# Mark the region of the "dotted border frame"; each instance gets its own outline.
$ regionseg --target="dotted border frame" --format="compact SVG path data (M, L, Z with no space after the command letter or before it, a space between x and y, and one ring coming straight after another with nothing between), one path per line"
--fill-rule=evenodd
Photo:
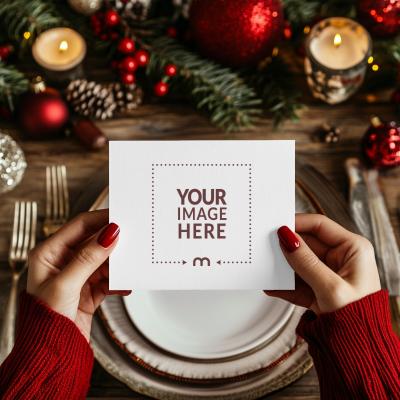
M151 264L185 264L185 262L176 260L172 261L166 261L156 260L155 255L155 218L154 214L155 208L155 200L154 196L155 190L155 167L248 167L248 177L249 181L248 192L248 198L249 204L248 215L249 219L248 226L248 260L244 261L222 260L217 261L218 264L252 264L252 163L151 163L151 222L152 226L151 233Z

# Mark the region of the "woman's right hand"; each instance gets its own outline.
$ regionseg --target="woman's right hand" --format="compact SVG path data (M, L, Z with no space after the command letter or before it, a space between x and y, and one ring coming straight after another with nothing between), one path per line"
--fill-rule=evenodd
M378 271L375 260L373 247L367 239L351 232L321 214L296 214L296 233L292 232L288 227L284 226L277 231L283 253L296 274L296 289L292 291L285 290L265 291L268 295L281 298L298 305L309 308L317 314L335 311L381 289Z

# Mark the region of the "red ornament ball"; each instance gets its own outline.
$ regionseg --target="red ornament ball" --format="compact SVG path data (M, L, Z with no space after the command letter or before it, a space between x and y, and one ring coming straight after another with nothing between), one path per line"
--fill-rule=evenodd
M164 69L165 75L172 77L176 75L177 73L177 69L176 65L172 64L167 64Z
M118 13L115 10L111 9L110 9L106 11L104 15L104 20L105 24L109 27L114 27L120 24L120 17Z
M167 83L161 81L157 83L156 83L154 87L154 92L157 96L161 97L167 94L169 89L169 87Z
M370 163L377 168L386 168L400 165L400 125L393 121L391 122L383 122L379 121L372 124L365 134L362 144L364 154Z
M69 118L69 113L67 105L61 97L52 93L44 92L39 93L30 93L24 96L19 107L19 120L24 133L30 137L37 139L55 136L61 132Z
M143 50L140 50L135 53L135 57L140 67L141 66L145 66L148 64L149 60L149 54L147 51Z
M138 68L138 64L137 59L131 56L127 56L121 60L119 64L119 68L124 71L129 72L133 72Z
M134 52L135 50L135 44L134 40L128 37L124 37L126 38L121 39L118 45L118 49L121 53L126 54L130 54Z
M374 35L382 37L388 37L396 35L400 30L400 0L359 0L357 6L358 18L363 25Z
M284 23L282 6L280 0L193 0L190 8L189 17L191 32L201 52L210 58L228 66L238 67L254 65L266 56L270 55L273 48L278 42L282 35Z
M136 79L134 74L130 72L128 72L123 71L120 75L121 82L127 85L134 84Z

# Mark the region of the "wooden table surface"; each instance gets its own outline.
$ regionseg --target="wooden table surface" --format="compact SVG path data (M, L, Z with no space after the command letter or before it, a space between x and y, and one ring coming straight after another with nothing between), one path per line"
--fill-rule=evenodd
M148 140L169 139L295 139L297 155L326 175L344 196L347 192L347 181L343 164L347 157L359 155L360 139L369 124L369 117L375 113L384 119L391 119L395 117L393 108L386 102L389 93L384 93L375 104L366 103L363 94L342 105L330 106L316 102L305 92L308 108L302 112L300 122L288 122L278 131L274 130L268 118L263 119L254 130L246 130L239 133L225 134L209 124L206 118L188 106L169 104L144 105L129 115L98 124L110 139L144 139ZM11 276L6 262L10 236L14 202L19 199L30 199L38 201L40 226L43 221L45 200L45 166L50 164L64 163L67 167L72 202L85 187L85 183L96 170L107 162L108 158L107 148L97 152L88 152L73 138L39 142L24 139L13 125L1 123L0 127L19 141L26 155L28 167L23 181L14 191L0 196L0 313L1 316ZM131 391L126 386L110 376L97 364L93 373L91 388L89 394L89 399L116 399L131 398L136 399L144 397ZM320 398L315 370L313 369L302 378L290 386L268 397L272 399L285 399L308 400ZM400 168L384 172L381 179L395 232L399 235ZM316 128L326 121L342 128L342 136L339 144L331 145L314 141L312 135Z

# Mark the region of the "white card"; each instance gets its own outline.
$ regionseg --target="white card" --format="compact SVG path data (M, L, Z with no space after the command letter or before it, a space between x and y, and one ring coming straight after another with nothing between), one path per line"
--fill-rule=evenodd
M118 224L121 231L118 244L110 259L110 289L178 290L243 289L294 289L294 274L281 253L276 232L280 226L286 225L293 229L295 212L295 141L219 141L116 141L110 143L110 189L110 220Z

